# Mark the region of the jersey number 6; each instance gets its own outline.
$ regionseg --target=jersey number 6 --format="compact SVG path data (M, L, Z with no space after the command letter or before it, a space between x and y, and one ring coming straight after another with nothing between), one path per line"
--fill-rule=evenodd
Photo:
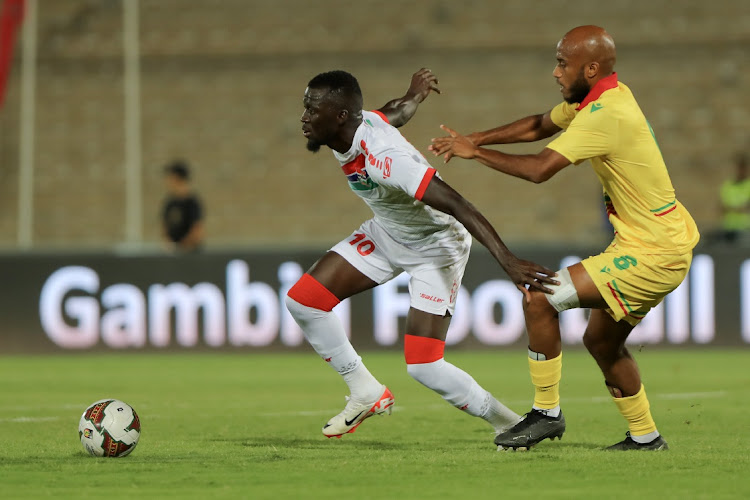
M359 254L363 256L367 256L374 251L375 247L374 243L370 240L366 239L366 235L362 233L355 233L353 239L349 243L352 245L356 245L356 248Z

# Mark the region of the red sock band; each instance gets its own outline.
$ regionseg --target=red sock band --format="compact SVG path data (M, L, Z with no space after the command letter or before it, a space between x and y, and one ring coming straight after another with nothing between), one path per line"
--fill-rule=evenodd
M404 340L404 345L405 359L407 364L418 364L431 363L443 358L444 356L445 341L437 339L406 334Z
M306 272L289 291L287 295L297 302L305 306L329 312L341 301L330 291Z

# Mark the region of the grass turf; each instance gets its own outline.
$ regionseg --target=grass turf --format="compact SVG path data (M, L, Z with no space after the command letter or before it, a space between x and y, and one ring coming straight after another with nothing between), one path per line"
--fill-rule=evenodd
M567 350L563 369L562 404L569 427L562 441L545 441L529 452L495 452L491 427L450 407L436 395L408 377L400 353L364 353L369 369L393 390L397 404L392 416L371 418L343 439L326 439L319 431L325 421L344 407L345 384L314 354L105 354L0 358L0 498L76 497L213 498L316 498L375 497L416 498L538 498L542 493L557 498L748 498L750 487L744 479L749 463L750 376L746 368L750 350L659 350L637 353L656 423L672 449L666 452L604 452L602 448L624 438L626 427L607 394L595 364L584 351ZM142 421L142 437L134 453L122 459L98 459L85 454L76 435L79 416L89 403L107 397L122 399L135 407ZM449 352L447 359L466 369L486 388L519 413L529 410L532 394L524 352Z

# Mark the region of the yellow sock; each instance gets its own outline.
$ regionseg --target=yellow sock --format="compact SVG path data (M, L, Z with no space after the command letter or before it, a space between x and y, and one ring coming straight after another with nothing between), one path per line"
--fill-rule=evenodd
M532 382L535 387L534 406L541 409L552 409L559 406L559 383L561 378L562 360L562 353L558 356L549 360L539 361L529 358L529 366Z
M650 405L646 395L645 389L642 384L639 392L632 396L613 399L619 410L626 420L627 420L631 436L639 436L648 434L657 430L655 423L650 412Z

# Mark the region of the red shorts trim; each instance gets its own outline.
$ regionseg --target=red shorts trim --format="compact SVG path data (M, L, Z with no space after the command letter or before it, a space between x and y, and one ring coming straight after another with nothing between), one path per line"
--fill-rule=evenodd
M404 340L404 347L405 359L407 364L418 364L431 363L442 359L444 356L445 341L437 339L406 334Z
M306 272L289 291L287 295L297 302L305 306L329 312L340 303L339 299L319 282Z

